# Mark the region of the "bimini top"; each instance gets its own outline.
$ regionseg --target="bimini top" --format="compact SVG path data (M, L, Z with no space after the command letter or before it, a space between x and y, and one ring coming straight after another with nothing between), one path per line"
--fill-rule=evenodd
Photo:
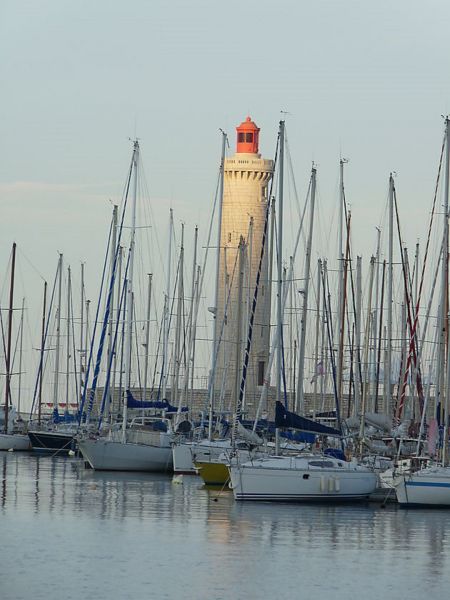
M243 122L236 128L237 132L237 153L249 153L258 154L259 136L260 130L252 120L249 115L244 122Z

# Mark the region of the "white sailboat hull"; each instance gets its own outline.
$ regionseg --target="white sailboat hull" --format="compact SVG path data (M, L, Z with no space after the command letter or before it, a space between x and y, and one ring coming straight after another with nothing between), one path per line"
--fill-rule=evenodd
M172 453L171 447L164 447L108 440L99 438L101 439L85 439L79 441L79 448L85 458L93 469L98 470L125 471L162 472L172 471L173 466Z
M342 467L320 468L309 467L304 458L299 461L294 458L285 458L275 457L271 459L260 459L239 465L230 465L231 483L235 500L295 501L353 501L366 499L376 489L377 481L376 475L372 472L359 467L352 468L342 461Z
M0 451L3 450L25 451L31 449L30 439L29 439L28 435L18 434L0 434Z
M439 468L429 468L410 474L405 474L399 477L396 487L397 499L401 506L450 506L450 467L441 467Z

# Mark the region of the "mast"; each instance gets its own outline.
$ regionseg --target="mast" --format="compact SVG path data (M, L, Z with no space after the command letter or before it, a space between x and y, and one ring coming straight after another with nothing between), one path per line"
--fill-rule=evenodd
M69 265L68 270L67 299L67 311L66 346L66 403L65 412L68 413L69 409L69 382L70 360L70 337L71 315L71 269Z
M325 393L327 378L327 359L326 340L325 325L327 316L326 315L326 297L325 290L322 290L321 307L321 360L323 372L320 383L321 410L324 410L325 398ZM327 260L324 259L321 266L321 274L322 282L325 282L327 278Z
M199 310L200 294L200 290L201 268L199 264L197 267L197 275L195 287L195 305L194 320L192 330L192 343L191 366L191 374L190 397L189 404L191 408L193 404L194 377L195 369L195 360L196 338L196 331L198 314Z
M445 344L447 343L448 352L447 361L447 375L445 401L445 407L441 408L441 413L443 417L444 429L442 455L442 464L445 465L447 461L448 439L448 424L450 404L450 344L448 344L448 333L450 325L450 320L447 314L449 309L448 302L448 258L449 236L449 198L450 176L449 170L450 162L450 123L448 115L445 120L446 146L445 173L444 219L444 230L442 254L442 298L441 302L442 322L441 348L442 358L442 371L444 371L445 349Z
M139 144L136 139L134 142L133 159L134 176L133 197L131 223L131 229L130 250L127 283L127 331L125 361L125 394L123 404L122 442L126 443L127 407L127 394L130 390L131 384L131 365L132 343L132 328L134 307L133 284L133 273L135 244L136 222L137 194L139 151Z
M299 357L299 363L297 387L297 393L298 397L297 406L298 410L302 413L304 412L304 369L306 341L306 328L308 305L308 299L310 279L310 269L313 231L316 187L316 168L313 166L311 174L311 192L310 215L310 221L307 246L306 250L305 267L305 283L303 293L303 299L301 323Z
M246 285L247 289L246 300L246 310L245 331L248 331L251 317L252 304L253 292L251 283L252 271L253 249L253 241L254 219L252 215L249 222L248 237L248 241L246 245L247 251ZM242 407L244 411L245 409L246 396L245 394L245 387Z
M386 260L383 261L382 274L381 294L380 303L380 316L378 332L378 346L376 366L375 398L375 407L374 412L378 412L379 381L381 358L382 341L383 323L383 310L382 310L384 303L385 276L386 266Z
M145 352L144 375L143 401L146 401L148 374L149 351L150 331L150 323L151 305L152 283L153 274L149 273L148 276L148 283L147 306L146 324L145 345Z
M222 220L222 212L224 192L224 171L227 137L226 133L222 130L222 144L220 170L219 187L218 200L219 198L218 215L218 227L217 242L216 265L215 282L213 314L213 333L212 356L212 365L210 373L209 392L209 411L208 440L212 438L213 417L214 409L215 365L218 350L217 329L217 319L220 279L221 236Z
M388 279L387 302L388 313L387 316L387 348L384 381L384 413L389 416L391 408L391 382L392 360L392 314L393 292L393 224L394 202L394 180L391 172L389 179L389 235L388 258Z
M295 395L293 395L293 389L295 388L294 379L294 364L293 362L294 356L293 348L294 350L293 333L293 316L294 310L293 293L294 287L292 279L289 284L289 393L291 397L295 399ZM289 261L290 267L288 272L294 274L293 263L293 258L294 257L290 256Z
M112 381L111 386L113 391L112 402L110 417L110 421L113 422L113 414L115 411L115 403L114 401L117 396L118 400L118 413L120 410L120 401L122 397L122 364L123 351L122 336L120 336L120 360L118 362L119 349L118 351L119 343L114 351ZM122 293L121 285L122 277L123 249L120 245L118 251L118 268L117 266L118 274L118 279L116 303L117 309L117 321L120 325L121 314L120 305L120 301ZM117 363L119 362L120 366L119 388L116 393ZM124 306L126 303L124 300Z
M376 259L375 272L375 304L373 314L373 356L372 360L373 368L373 372L377 373L378 340L378 312L379 286L380 264L380 254L381 232L380 228L376 226L377 234ZM373 412L377 412L378 382L378 376L376 376L373 389L373 399L372 406Z
M86 356L86 350L84 347L84 297L85 293L84 286L84 263L81 263L81 287L80 310L80 362L79 385L79 392L80 398L77 398L77 411L83 394L82 389L83 385L84 371L84 363Z
M90 335L89 337L90 331L90 305L91 301L87 299L85 301L85 311L86 315L85 330L85 343L86 353L87 351L87 345ZM86 386L86 382L85 380L85 384Z
M194 251L192 271L191 294L191 298L189 322L189 329L188 348L189 352L187 357L186 380L185 388L186 394L189 386L189 376L191 373L192 383L192 389L193 387L193 369L195 349L195 336L196 334L194 324L196 325L196 320L197 316L196 312L197 282L196 284L197 268L197 257L198 235L198 227L196 225L194 235Z
M344 218L345 195L344 184L344 165L348 160L340 158L339 208L338 250L338 296L337 325L337 346L339 350L337 354L336 368L337 376L337 386L339 397L341 397L342 387L342 366L343 358L341 350L343 346L344 330L344 322L341 317L344 312L345 315L344 300L344 253L343 240Z
M362 260L361 256L357 256L356 267L356 304L355 327L354 368L355 387L354 400L354 416L357 417L360 409L361 385L361 367L360 363L361 337L362 298Z
M182 223L181 243L179 263L179 269L177 291L178 296L177 301L177 311L175 335L174 360L174 366L173 383L171 393L171 401L173 405L176 405L178 398L179 377L181 358L181 352L180 347L181 337L182 319L184 292L184 224Z
M43 307L42 316L41 339L40 357L39 378L39 384L38 407L38 425L42 424L41 423L42 397L43 374L44 362L45 340L46 318L46 307L47 287L47 283L48 282L44 281Z
M322 267L322 263L321 259L318 259L317 272L317 280L316 303L315 337L314 367L313 380L314 387L313 390L314 414L317 410L317 387L319 371L319 345L320 323L321 278ZM321 368L323 371L323 363Z
M4 431L6 435L8 431L9 406L11 390L10 391L11 375L11 344L13 320L14 285L15 271L16 249L16 244L14 241L12 248L11 266L9 299L8 322L7 344L5 360L6 364L5 405L4 414L5 412L5 422Z
M173 225L173 208L170 209L169 228L169 239L168 260L167 281L164 308L164 318L163 341L163 353L162 376L162 392L163 400L166 400L167 383L168 373L168 344L169 334L170 312L171 272L171 264Z
M55 369L53 395L53 415L56 416L58 412L58 397L59 375L60 353L61 322L61 311L62 289L62 279L63 259L63 255L60 253L58 263L58 305L56 322L57 320L55 358Z
M24 320L25 302L25 298L23 298L22 301L20 328L19 354L19 368L18 391L18 401L17 410L20 417L21 401L21 393L22 371L23 347L23 332Z
M112 231L112 235L110 260L111 277L113 272L116 258L118 212L118 208L115 204L113 208ZM112 291L110 303L110 314L108 328L108 340L107 365L111 364L111 355L113 351L113 339L114 335L113 331L114 319L114 290ZM111 411L111 384L109 378L108 389L106 392L106 403L107 411Z
M196 325L197 314L196 313L196 298L197 294L196 287L197 255L198 233L198 228L196 225L194 235L194 250L191 285L191 299L188 320L188 329L187 342L184 353L185 355L185 368L178 409L177 414L176 424L178 424L183 404L185 402L189 386L189 378L191 371L191 362L193 362L193 358L195 343L195 332L194 321ZM193 386L193 379L192 381L192 388Z
M273 280L273 257L275 245L275 232L276 210L276 204L275 197L268 200L271 204L270 208L271 212L270 217L269 250L268 263L268 268L267 293L265 297L265 314L271 315L272 282ZM265 404L262 408L267 411L267 398ZM270 316L269 317L269 340L270 338ZM275 332L275 338L279 334L277 329ZM271 372L267 370L269 378Z
M339 344L338 349L339 363L339 370L337 374L337 387L339 400L342 400L343 378L344 337L347 296L347 278L350 249L350 234L351 212L348 211L346 226L346 244L345 255L342 260L343 264L342 285L342 296L340 306L341 313L337 316L340 322L339 329Z
M408 379L408 352L409 346L407 337L408 333L407 329L408 325L408 319L407 304L409 300L408 295L408 290L405 284L404 296L404 300L401 306L401 333L400 337L401 349L401 369L399 373L399 378L397 399L397 403L403 404L404 399L403 395L404 392L402 388L404 384L405 389ZM403 250L403 263L405 271L405 278L408 283L409 281L409 273L408 252L406 246ZM405 412L405 418L406 416L406 410Z
M370 387L370 372L369 349L369 345L371 333L371 324L372 312L371 308L372 302L372 296L374 273L375 257L372 255L370 262L370 274L368 298L366 321L365 336L364 351L363 362L364 370L363 391L361 411L360 433L361 449L363 444L365 428L365 416L367 404L367 392Z
M281 398L281 377L283 362L283 325L282 302L283 273L282 256L283 232L283 199L284 177L284 157L285 135L285 123L282 119L279 124L279 136L280 140L279 153L279 188L278 211L278 229L277 252L277 324L278 337L277 358L276 385L276 398L279 402Z
M243 288L245 264L245 257L246 245L242 236L241 236L238 250L239 254L238 263L238 281L237 314L237 331L235 349L235 383L234 387L235 391L235 404L236 410L238 410L240 390L240 371L242 352L242 314L243 292ZM239 419L240 414L236 414L236 419Z
M448 344L447 351L446 385L445 402L445 407L443 412L444 416L443 442L442 449L442 466L446 466L448 462L447 458L448 446L449 425L448 423L449 419L450 397L450 344ZM447 316L447 328L450 328L450 310Z

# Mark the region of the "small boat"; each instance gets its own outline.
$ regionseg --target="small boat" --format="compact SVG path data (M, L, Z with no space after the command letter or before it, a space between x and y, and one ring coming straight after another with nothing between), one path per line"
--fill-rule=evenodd
M199 441L185 441L173 444L173 468L175 473L180 474L198 474L196 464L210 463L216 461L220 455L227 451L231 450L231 438L225 438L223 439L203 439Z
M205 484L213 486L220 485L224 485L228 482L230 477L228 467L230 460L232 450L231 439L230 440L204 441L197 445L193 451L193 460L196 469ZM238 453L241 461L245 462L254 457L256 449L250 450L248 445L244 442L237 442L235 452Z
M355 462L348 462L326 455L304 454L287 457L276 456L263 458L241 464L236 462L230 465L231 486L236 500L307 501L329 501L336 502L366 500L376 488L377 484L376 474L368 468L359 465Z
M221 486L226 485L230 478L227 462L227 459L210 462L196 463L196 468L205 485L210 486Z
M46 452L53 452L68 453L71 449L72 451L75 444L76 426L62 427L55 426L53 429L40 429L38 428L29 430L28 435L33 451Z
M10 450L19 451L26 451L31 449L29 438L25 431L26 429L26 425L24 421L19 418L16 418L17 413L14 407L9 407L8 416L8 428L5 427L5 414L4 407L0 407L0 430L3 430L0 434L0 451L6 451Z
M437 465L431 465L414 472L405 473L398 476L395 483L395 487L398 501L401 506L450 506L450 467L445 467Z

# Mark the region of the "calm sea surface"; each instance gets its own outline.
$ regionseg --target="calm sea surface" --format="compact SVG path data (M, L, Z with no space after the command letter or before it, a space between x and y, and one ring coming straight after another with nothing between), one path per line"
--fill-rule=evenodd
M448 598L450 594L450 510L406 510L393 507L382 509L375 505L334 506L257 503L235 503L230 492L206 491L196 477L185 476L182 485L173 484L170 476L104 473L85 470L79 460L36 456L32 454L2 453L0 457L0 600L140 599L294 599L402 599Z

